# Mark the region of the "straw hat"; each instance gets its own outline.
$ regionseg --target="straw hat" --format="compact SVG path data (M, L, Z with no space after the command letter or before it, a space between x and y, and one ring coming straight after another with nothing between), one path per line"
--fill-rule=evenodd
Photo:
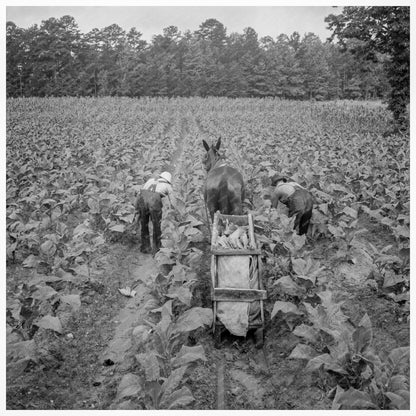
M163 179L170 184L171 184L172 176L169 172L165 171L166 172L163 172L158 176Z

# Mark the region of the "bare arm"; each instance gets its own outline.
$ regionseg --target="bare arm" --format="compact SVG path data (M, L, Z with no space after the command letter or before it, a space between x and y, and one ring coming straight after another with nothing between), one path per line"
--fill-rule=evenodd
M173 192L173 190L171 186L169 186L168 190L167 188L167 193L166 195L169 202L169 208L174 208L175 206L175 198Z
M271 204L273 208L277 208L279 200L280 201L282 200L283 194L277 190L276 189L272 195L271 200Z

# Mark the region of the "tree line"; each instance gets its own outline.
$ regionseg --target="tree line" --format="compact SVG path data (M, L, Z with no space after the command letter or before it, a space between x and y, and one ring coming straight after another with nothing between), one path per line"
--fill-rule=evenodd
M385 71L390 88L387 95L388 109L392 111L393 117L398 126L408 128L409 124L410 82L410 6L386 6L362 7L353 6L344 8L340 15L329 15L325 20L328 24L328 28L333 31L331 39L337 38L339 44L343 50L348 50L356 56L368 62L378 61L378 57L381 53L385 57L383 67Z
M387 58L384 53L377 53L377 59L369 60L356 55L337 44L321 41L319 37L310 32L302 37L296 32L290 35L281 34L275 39L269 36L260 38L253 28L248 27L241 33L228 34L224 25L216 19L209 19L203 22L196 31L181 33L175 25L165 28L162 34L155 35L149 43L142 39L142 34L134 28L126 32L116 24L100 29L95 29L85 34L81 33L74 18L69 15L58 18L51 18L26 29L20 28L12 22L7 22L6 40L7 68L7 97L32 96L105 96L109 95L130 96L203 96L258 97L272 96L290 99L310 99L321 100L342 98L353 99L370 99L384 97L389 89L384 63Z
M410 7L393 6L373 7L344 7L341 14L328 16L325 21L333 32L331 38L324 42L312 32L301 37L297 32L287 35L259 37L254 28L248 27L241 33L228 33L222 22L212 18L203 22L196 31L180 32L176 26L169 26L147 43L135 27L126 32L116 24L82 34L73 16L51 18L24 30L9 20L6 24L6 88L8 97L43 96L104 96L113 95L137 97L144 96L179 96L278 97L286 99L363 99L386 98L395 120L402 124L408 123L408 107L410 99Z

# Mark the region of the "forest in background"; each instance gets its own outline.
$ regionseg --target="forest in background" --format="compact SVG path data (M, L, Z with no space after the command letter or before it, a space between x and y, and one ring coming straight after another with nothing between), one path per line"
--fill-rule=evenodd
M378 53L370 60L354 52L354 39L348 40L348 48L328 41L323 41L313 33L299 34L260 37L252 27L245 28L242 33L227 33L226 27L216 19L208 19L201 24L198 30L181 32L176 26L169 26L149 42L142 39L142 34L135 28L125 31L116 23L102 29L94 29L87 33L81 33L74 18L70 16L51 18L24 30L12 22L7 22L6 40L7 70L7 97L50 96L162 96L173 97L177 96L276 97L287 99L372 99L385 98L391 92L384 64L388 58L386 54Z

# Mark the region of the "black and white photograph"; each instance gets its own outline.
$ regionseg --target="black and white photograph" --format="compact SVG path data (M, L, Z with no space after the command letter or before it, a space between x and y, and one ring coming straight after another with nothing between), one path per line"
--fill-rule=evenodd
M411 3L368 3L198 2L38 2L6 2L2 8L5 26L3 75L4 119L5 227L3 295L5 312L3 412L28 415L36 411L111 411L111 415L133 410L168 412L172 410L211 411L246 410L296 414L300 411L382 410L390 414L409 414L415 403L410 394L411 329L410 250L411 181L410 110Z

